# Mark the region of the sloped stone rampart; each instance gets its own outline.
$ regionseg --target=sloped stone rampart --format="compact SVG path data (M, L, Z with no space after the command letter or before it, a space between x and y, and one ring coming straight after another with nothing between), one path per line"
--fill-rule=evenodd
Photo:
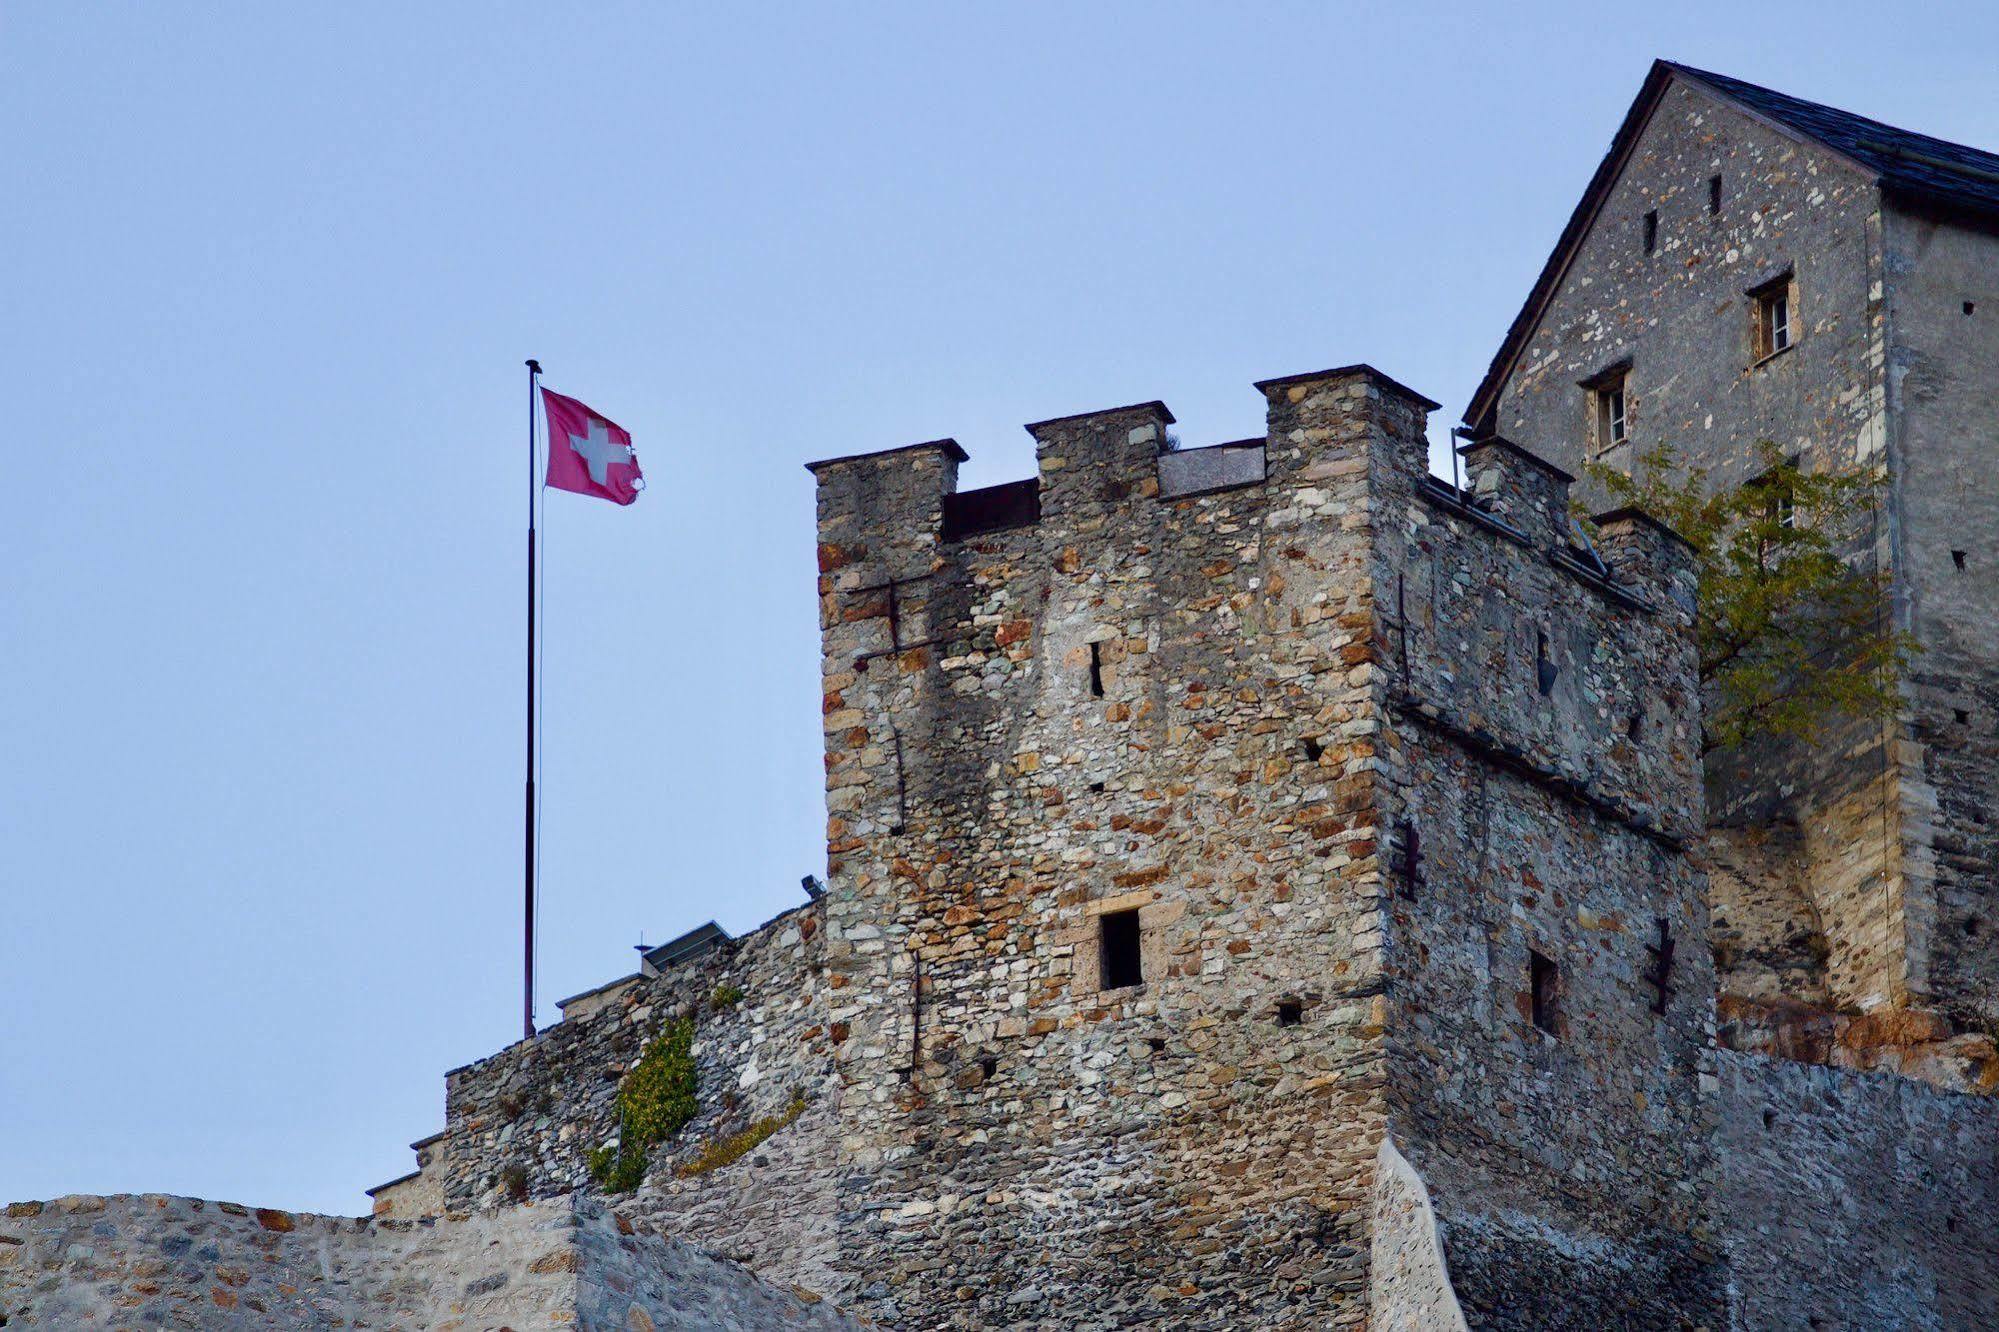
M0 1220L0 1320L8 1328L81 1328L324 1329L367 1327L383 1332L566 1327L641 1332L794 1329L831 1331L859 1326L820 1298L765 1283L745 1269L684 1243L638 1232L602 1204L565 1198L468 1216L412 1222L321 1216L160 1195L79 1196L10 1205Z

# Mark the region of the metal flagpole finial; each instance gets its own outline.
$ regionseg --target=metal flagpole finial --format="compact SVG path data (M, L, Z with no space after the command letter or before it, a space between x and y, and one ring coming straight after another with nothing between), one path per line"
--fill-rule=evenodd
M542 373L542 369L537 359L533 358L527 358L525 364L532 374L538 375Z

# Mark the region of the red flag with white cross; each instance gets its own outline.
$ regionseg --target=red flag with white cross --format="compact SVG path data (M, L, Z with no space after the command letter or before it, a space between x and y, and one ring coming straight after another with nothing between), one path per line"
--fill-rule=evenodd
M636 499L645 482L628 432L578 400L541 388L549 447L545 479L546 485L627 505Z

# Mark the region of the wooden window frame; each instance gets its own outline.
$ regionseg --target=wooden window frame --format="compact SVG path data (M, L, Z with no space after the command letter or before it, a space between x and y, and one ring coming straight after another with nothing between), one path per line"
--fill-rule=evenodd
M1582 383L1589 405L1588 423L1589 455L1594 461L1630 442L1630 381L1631 363L1627 360L1609 366Z
M1750 289L1746 294L1749 300L1751 320L1751 366L1760 365L1790 350L1797 345L1797 287L1794 272L1786 271Z

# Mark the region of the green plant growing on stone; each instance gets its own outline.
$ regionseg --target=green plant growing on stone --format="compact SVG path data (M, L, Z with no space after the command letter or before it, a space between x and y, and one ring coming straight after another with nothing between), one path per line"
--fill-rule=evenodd
M690 1017L670 1022L621 1081L618 1094L619 1130L617 1143L593 1150L587 1161L592 1180L606 1192L628 1192L643 1182L650 1148L681 1130L698 1112L696 1066L691 1053L694 1025Z
M717 1010L729 1009L739 1003L745 996L745 992L740 986L725 982L717 987L711 998L711 1006Z
M710 1140L693 1159L680 1166L676 1172L683 1178L701 1175L740 1159L783 1128L794 1122L806 1107L807 1101L802 1091L794 1090L790 1102L779 1115L762 1118L737 1133Z
M1855 521L1872 513L1885 480L1872 469L1849 467L1806 471L1767 440L1759 445L1764 468L1749 481L1732 487L1713 488L1707 469L1686 467L1669 447L1640 456L1631 474L1593 462L1588 474L1621 504L1636 505L1671 526L1697 550L1700 581L1696 612L1700 678L1705 698L1703 753L1733 749L1760 735L1814 742L1835 718L1887 717L1899 704L1898 681L1917 645L1889 623L1886 577L1850 562L1841 551L1855 533Z

